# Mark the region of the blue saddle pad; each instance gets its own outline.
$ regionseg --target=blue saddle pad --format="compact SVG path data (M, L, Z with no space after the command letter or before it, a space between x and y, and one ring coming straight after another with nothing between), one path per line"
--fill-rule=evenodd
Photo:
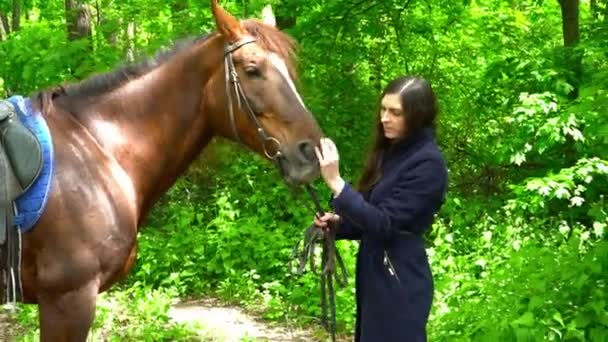
M42 147L43 165L41 172L29 189L16 199L16 213L12 224L16 226L23 232L29 231L38 221L44 211L49 196L54 165L53 156L53 146L51 134L44 118L41 113L33 111L29 99L18 96L14 96L8 99L15 107L18 116L22 123L35 134Z

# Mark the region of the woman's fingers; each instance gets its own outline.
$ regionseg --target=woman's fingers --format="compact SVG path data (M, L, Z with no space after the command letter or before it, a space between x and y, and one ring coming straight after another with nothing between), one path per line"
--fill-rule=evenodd
M328 165L335 160L335 159L325 145L322 144L320 149L317 147L315 147L315 153L319 162L320 166L324 166Z
M315 214L314 221L315 225L320 226L327 226L327 222L331 221L335 221L335 218L334 218L336 215L332 213L326 213L322 216L320 217L316 215Z
M322 153L320 149L319 151L319 148L315 146L315 148L314 148L317 159L321 165L324 161L323 155Z
M331 139L326 138L322 138L320 141L321 150L324 161L329 162L337 161L338 159L338 154L336 146Z
M314 219L314 224L318 227L322 227L323 229L323 227L327 226L327 225L326 221L324 221L316 217Z
M330 221L334 222L339 220L339 216L333 213L326 213L322 216L320 217L315 215L314 219L314 224L320 227L325 227Z
M338 153L337 148L335 144L331 139L327 138L321 138L319 146L315 146L315 153L319 161L331 162L332 161L338 160Z
M331 139L326 139L325 144L327 150L332 153L335 153L337 149L334 143Z

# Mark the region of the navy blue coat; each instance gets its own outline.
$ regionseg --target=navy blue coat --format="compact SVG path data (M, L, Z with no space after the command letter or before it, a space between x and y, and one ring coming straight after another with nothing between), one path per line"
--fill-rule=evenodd
M383 342L426 341L426 328L433 297L433 281L422 235L432 224L434 216L441 207L447 188L447 168L431 129L424 129L403 140L388 151L383 159L382 177L368 193L361 194L347 184L338 196L331 201L332 207L342 219L337 232L337 239L361 240L357 257L356 287L357 317L355 341L368 342Z

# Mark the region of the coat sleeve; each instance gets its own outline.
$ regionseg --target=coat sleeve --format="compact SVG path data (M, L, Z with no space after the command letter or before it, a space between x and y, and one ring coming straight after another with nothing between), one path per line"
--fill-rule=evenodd
M360 240L362 236L362 232L361 228L356 225L356 223L345 217L341 217L341 221L336 232L336 240Z
M341 216L341 219L338 225L336 233L336 240L360 240L362 236L362 232L361 228L356 223L349 219L345 217ZM328 201L329 206L332 207L333 194L331 195Z
M426 159L420 161L410 169L404 171L397 181L391 193L376 205L372 205L364 200L360 193L357 192L347 183L340 194L331 201L336 213L360 225L363 229L362 233L371 235L381 239L389 239L404 231L420 235L426 228L426 224L420 224L427 216L430 220L440 206L443 199L447 181L447 172L444 165L440 160Z

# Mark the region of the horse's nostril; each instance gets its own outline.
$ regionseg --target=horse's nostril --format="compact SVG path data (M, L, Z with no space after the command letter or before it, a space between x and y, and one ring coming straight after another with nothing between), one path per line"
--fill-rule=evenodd
M315 158L314 146L311 140L306 140L298 143L298 150L303 157L308 161L313 161Z

